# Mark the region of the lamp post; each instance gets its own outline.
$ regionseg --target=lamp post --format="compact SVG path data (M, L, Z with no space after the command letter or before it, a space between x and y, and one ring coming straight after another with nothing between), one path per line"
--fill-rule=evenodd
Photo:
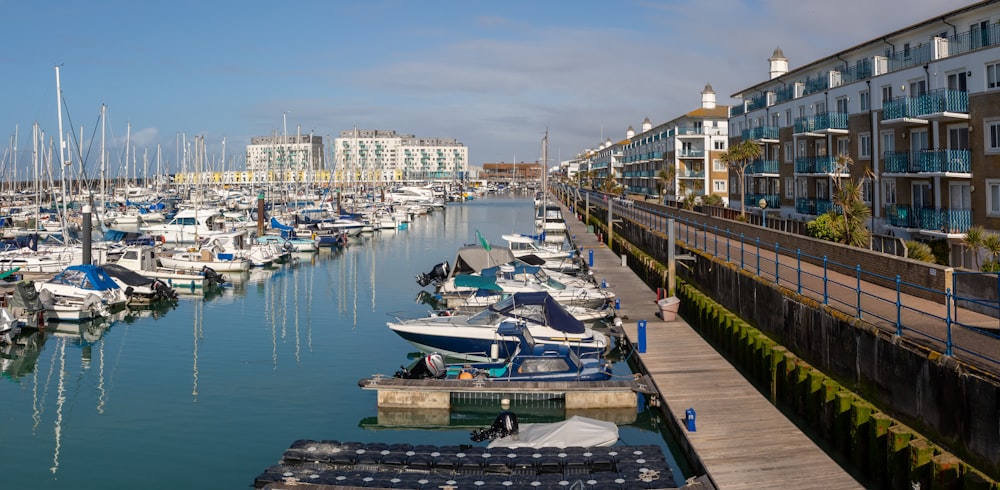
M763 227L767 228L766 218L767 214L766 212L767 202L765 198L761 198L758 203L760 208L762 209L762 217Z

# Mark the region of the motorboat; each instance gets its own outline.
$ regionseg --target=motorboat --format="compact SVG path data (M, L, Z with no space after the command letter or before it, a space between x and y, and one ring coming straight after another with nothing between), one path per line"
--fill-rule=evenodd
M473 315L435 316L387 323L388 327L423 352L439 352L455 359L482 361L504 359L517 349L520 339L511 335L503 336L498 333L501 324L511 320L522 322L537 345L563 345L582 355L605 353L609 346L608 336L587 326L571 314L547 292L525 292L513 294Z
M196 244L203 237L226 230L225 216L216 209L182 209L168 222L149 225L142 228L143 233L159 237L161 242L173 244Z
M158 256L158 260L163 267L189 271L203 271L206 267L218 272L244 272L249 270L251 266L251 261L244 257L239 257L232 253L228 253L210 248L189 248L187 249L179 249L167 250Z
M410 379L426 378L456 380L477 380L502 382L511 381L604 381L611 378L611 364L602 356L581 357L568 345L538 344L522 321L503 321L496 331L497 336L515 338L519 341L516 350L506 359L490 362L445 364L442 353L432 353L421 357L408 368L403 367L395 373L395 377Z
M442 284L438 289L438 293L445 301L448 307L486 307L515 292L546 292L562 305L592 308L601 308L614 301L615 294L586 280L544 270L540 267L516 261L509 264L484 269L478 274L461 274Z
M102 266L105 272L124 290L127 297L127 305L143 305L178 299L177 292L171 287L158 279L146 277L121 265L111 263Z
M57 304L60 298L91 302L95 296L97 302L111 309L122 307L127 303L127 297L124 291L108 274L101 266L89 264L70 265L47 281L43 282L34 283L44 304L46 294L55 298Z
M122 254L114 263L149 278L158 280L165 283L176 291L196 291L201 292L210 286L223 284L227 281L222 275L206 265L196 270L187 268L183 269L163 267L155 256L153 247L146 245L133 245L125 248Z

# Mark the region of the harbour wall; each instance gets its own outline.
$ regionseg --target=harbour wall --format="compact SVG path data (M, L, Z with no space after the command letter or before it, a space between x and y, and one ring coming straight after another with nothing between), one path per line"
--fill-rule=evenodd
M1000 488L1000 384L995 376L974 369L881 330L712 257L690 249L697 259L679 271L684 283L676 292L682 299L681 314L754 382L775 404L798 415L842 457L879 487L902 488L904 482L921 482L921 488ZM628 220L615 224L614 251L628 256L627 264L652 287L666 287L667 237ZM590 227L606 231L606 214L592 206ZM733 226L750 226L737 222Z

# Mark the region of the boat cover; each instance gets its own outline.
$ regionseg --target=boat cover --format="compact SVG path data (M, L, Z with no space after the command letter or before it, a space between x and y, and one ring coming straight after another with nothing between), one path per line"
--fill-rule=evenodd
M548 292L542 291L538 292L517 292L506 298L490 306L489 309L508 317L515 318L538 324L545 325L563 332L575 334L583 334L586 330L586 326L565 309L565 307L552 297Z
M516 259L509 248L493 246L488 250L480 246L467 246L461 248L457 253L455 260L453 261L454 267L451 274L453 275L475 273L479 272L483 269L501 264L506 264Z
M571 447L598 447L614 445L618 441L619 435L618 427L615 423L584 417L578 415L561 422L520 424L518 433L499 438L491 441L488 447L516 448L521 447L533 448L550 447L562 448Z
M71 265L46 282L57 284L64 284L73 286L87 290L94 290L101 291L111 289L119 289L118 285L113 280L101 266L86 264L79 265Z

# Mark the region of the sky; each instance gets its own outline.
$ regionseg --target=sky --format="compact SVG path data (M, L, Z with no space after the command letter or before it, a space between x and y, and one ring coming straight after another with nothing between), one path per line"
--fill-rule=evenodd
M161 151L161 171L179 171L178 140L204 138L208 163L220 168L224 152L228 170L253 136L308 134L322 135L328 148L343 129L382 129L429 138L453 138L469 147L469 163L540 161L543 135L548 134L548 162L552 166L604 141L622 139L629 125L638 130L647 116L655 126L698 108L704 86L711 83L720 104L732 104L731 95L768 78L768 57L780 46L793 69L879 36L975 2L964 0L710 0L492 0L302 0L295 2L176 0L0 0L0 130L4 177L15 162L18 180L31 177L34 124L44 136L43 148L58 148L59 122L55 66L59 66L63 104L63 133L77 135L68 143L89 176L100 175L101 104L106 107L104 134L110 176L124 171L126 133L138 156L138 166L155 172L157 145Z

